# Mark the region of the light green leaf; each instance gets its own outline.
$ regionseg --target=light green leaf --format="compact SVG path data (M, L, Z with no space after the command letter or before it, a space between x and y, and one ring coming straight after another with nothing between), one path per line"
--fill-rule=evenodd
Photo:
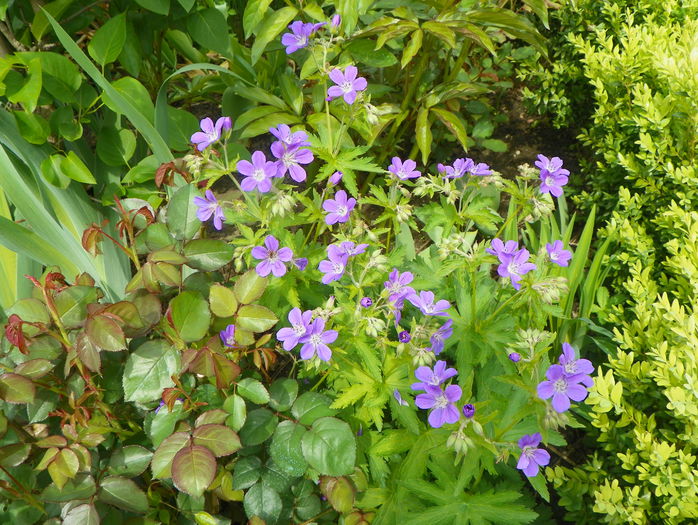
M237 385L237 391L239 395L258 405L269 403L270 396L268 391L260 381L252 378L243 378Z
M126 40L126 23L125 12L111 18L95 32L88 46L88 52L93 59L103 67L107 64L113 62L117 59L123 48Z
M421 48L423 39L423 31L420 29L418 29L412 33L409 41L404 48L401 60L401 67L403 70Z
M251 62L253 66L258 61L267 45L281 33L298 14L297 8L290 6L286 6L272 13L266 17L261 24L254 43L251 49Z
M230 263L233 257L234 250L233 246L224 241L215 239L197 239L189 242L184 246L184 254L187 259L187 265L203 271L214 271Z
M307 462L322 475L339 476L350 474L353 470L356 457L356 443L354 435L346 422L332 417L323 417L315 421L310 430L305 433L302 438L302 451Z
M243 15L243 26L245 34L245 39L248 39L255 31L257 27L266 14L269 6L273 0L251 0L247 2Z
M122 380L125 400L143 403L159 399L164 389L175 385L170 376L179 373L181 364L180 354L177 350L171 347L163 340L153 340L145 343L138 347L127 359Z
M185 342L190 342L197 341L206 335L210 322L210 313L206 299L198 291L185 291L174 298L170 303L173 323L175 328Z

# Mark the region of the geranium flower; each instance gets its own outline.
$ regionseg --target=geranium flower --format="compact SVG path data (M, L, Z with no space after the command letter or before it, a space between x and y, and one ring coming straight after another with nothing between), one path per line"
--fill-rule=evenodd
M531 271L536 269L536 265L528 262L530 254L526 249L522 249L512 255L506 262L503 261L498 267L498 274L502 277L509 277L513 286L517 290L521 288L520 282L522 276Z
M421 409L433 409L428 416L429 425L433 428L439 428L447 423L456 423L460 417L460 413L454 403L458 401L462 394L461 388L457 385L449 385L443 392L439 386L426 385L426 393L417 395L415 399L415 405Z
M287 27L292 31L289 33L283 33L281 40L282 45L286 46L286 54L291 54L300 49L307 47L311 35L321 27L327 23L323 22L318 24L308 23L304 23L301 21L295 21Z
M205 197L196 196L192 199L197 208L197 218L202 222L209 220L213 215L213 223L216 230L222 230L222 222L225 218L222 208L211 190L206 190Z
M562 188L568 181L569 171L562 168L563 161L558 157L554 157L549 159L543 155L538 155L535 165L540 168L540 176L541 184L539 190L542 193L549 193L556 197L560 197L563 192Z
M392 157L392 163L387 170L392 173L400 179L405 180L421 176L420 172L416 170L416 162L410 159L405 160L404 162L398 157Z
M300 146L300 144L287 145L281 141L276 141L271 146L271 151L274 157L278 159L276 162L277 172L277 176L282 177L288 172L293 180L300 183L306 179L306 170L300 166L311 163L314 159L312 152L308 149Z
M296 347L301 338L305 336L311 324L312 311L308 310L302 313L299 308L293 308L288 315L288 319L292 326L280 329L277 333L277 339L283 342L283 348L288 351Z
M552 364L545 373L548 380L540 383L537 388L538 396L542 399L548 399L552 397L552 406L558 413L562 413L566 411L570 408L570 399L578 402L584 400L587 395L587 391L585 387L578 382L582 380L582 374L571 376L566 375L563 366L556 364Z
M486 248L485 252L498 257L501 263L505 263L518 249L518 242L513 240L504 242L498 238L494 238L491 242L491 248Z
M276 174L277 170L275 162L267 161L264 153L260 151L255 151L252 155L252 162L245 160L239 160L236 166L237 171L246 177L241 183L242 190L247 191L252 191L256 189L262 193L270 191L272 185L271 180Z
M340 190L335 193L334 199L328 199L323 202L323 208L327 213L325 220L326 224L331 225L338 223L344 223L348 221L351 212L354 208L356 204L356 198L347 198L347 194L344 190Z
M202 131L196 132L192 135L190 139L192 143L196 144L199 151L202 151L221 138L221 132L224 126L231 126L231 122L229 117L218 118L214 126L212 119L207 117L200 121L200 127ZM230 127L225 128L230 130Z
M231 324L219 333L221 339L223 343L226 347L236 347L235 340L235 325Z
M447 320L436 332L434 332L430 338L432 352L437 355L443 350L445 342L453 333L452 323L453 324L452 318Z
M342 252L338 246L334 245L330 245L327 249L328 259L320 262L318 267L320 271L325 274L321 280L323 284L328 284L333 281L338 280L342 277L345 270L348 259L348 255Z
M421 366L415 370L415 377L421 381L411 385L412 390L426 390L428 386L438 386L445 382L448 379L458 374L456 368L447 368L447 362L439 359L434 366L433 369L427 366Z
M384 287L389 291L389 302L396 304L407 295L410 295L415 293L414 289L407 285L413 281L414 277L411 272L404 272L401 274L395 267L389 275L389 280L384 282Z
M572 256L572 253L564 248L563 242L560 240L556 240L551 244L546 242L546 250L551 261L552 262L562 267L567 267Z
M570 378L576 378L580 375L583 376L577 380L589 387L593 386L593 380L588 374L595 372L592 363L586 359L575 359L575 350L570 344L566 342L562 344L563 353L559 357L559 364L563 367L565 375Z
M304 343L300 352L300 357L305 360L310 359L315 355L321 360L326 362L330 360L332 353L330 349L327 345L335 341L339 333L335 330L324 330L325 324L325 319L318 318L314 320L306 334L301 338L300 342Z
M422 291L418 295L414 293L406 297L414 306L419 308L424 315L447 316L445 312L452 305L446 300L440 300L434 304L434 293L430 291Z
M358 70L355 66L351 65L346 67L344 72L336 68L329 72L330 79L337 85L329 88L327 94L329 100L342 96L345 102L350 105L354 103L358 91L364 91L367 87L367 82L365 78L361 77L357 77Z
M277 277L283 276L286 272L286 267L284 263L292 261L293 255L292 250L287 247L279 249L279 242L274 236L268 235L264 242L265 246L257 246L252 249L252 257L263 260L255 268L258 275L265 278L270 273Z
M541 433L535 433L531 435L525 435L518 441L518 445L521 449L522 453L517 464L517 469L522 470L527 477L534 477L538 474L539 468L548 465L550 460L550 456L548 452L542 449L536 448L542 439Z

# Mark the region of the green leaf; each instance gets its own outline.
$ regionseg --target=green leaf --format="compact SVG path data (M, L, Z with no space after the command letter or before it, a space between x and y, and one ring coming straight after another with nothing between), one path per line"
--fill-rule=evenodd
M242 329L251 331L255 333L260 333L268 330L274 326L279 320L272 311L265 307L258 305L244 305L239 308L236 317L236 325Z
M119 351L126 348L126 343L124 334L122 329L112 318L101 315L88 318L85 328L86 335L94 345L102 349L109 351Z
M291 6L286 6L272 13L263 20L254 43L251 49L250 58L251 65L254 65L258 61L267 45L281 33L298 14L298 9Z
M83 504L72 508L63 518L62 525L100 525L100 517L94 505L90 504Z
M165 142L145 116L116 90L111 85L59 24L46 10L41 9L48 20L66 51L95 82L100 86L119 108L119 112L125 115L145 138L160 162L165 163L171 161L173 157ZM169 4L169 0L165 0Z
M468 141L467 134L464 123L455 114L441 108L434 107L430 109L441 121L456 138L464 149L467 149Z
M148 509L148 500L146 495L136 483L129 479L119 476L108 476L100 482L99 500L125 510L140 513L145 513Z
M168 15L170 7L170 0L135 0L138 4L147 9L153 12L164 16Z
M185 342L190 342L197 341L206 335L210 322L210 314L207 301L198 291L186 291L175 297L170 303L173 323L175 328Z
M78 328L83 324L87 315L87 305L97 301L97 289L87 286L72 286L57 293L55 297L55 303L57 312L64 327L69 328Z
M431 33L448 45L452 49L456 47L455 32L444 23L433 21L427 21L422 24L422 29L423 29Z
M13 111L12 113L15 119L17 127L22 136L28 143L41 145L45 143L50 133L50 129L48 121L39 115L20 111Z
M330 417L323 417L315 421L310 430L302 437L302 451L307 462L321 474L335 476L347 475L353 472L356 458L356 443L354 435L346 422Z
M17 443L13 444L7 445L0 447L0 466L7 468L17 467L25 461L31 450L31 445L24 443Z
M111 18L95 32L88 46L88 52L93 59L103 67L107 64L113 62L117 59L123 48L126 40L126 23L125 12Z
M194 197L198 195L193 184L187 184L176 191L172 197L167 207L166 221L169 229L177 240L191 239L199 231L201 224L196 214L197 208L193 201Z
M541 475L537 475L532 477L527 476L527 479L536 492L547 502L550 503L550 496L546 481L545 476Z
M502 153L507 151L508 147L506 143L498 139L485 139L481 141L481 145L486 148L490 150L498 153Z
M75 500L87 499L94 495L96 491L95 482L91 475L85 474L78 474L74 479L68 480L61 490L53 484L46 487L41 494L41 500L52 502L65 502Z
M171 435L178 421L185 418L186 414L183 410L183 406L181 402L176 401L171 412L164 406L159 409L152 419L149 426L146 426L147 433L152 441L154 447L158 447L164 439Z
M152 124L154 119L154 107L148 91L141 82L134 78L130 77L123 77L118 79L110 84L111 88L124 99L144 117L148 122ZM102 94L102 99L107 107L118 114L124 114L124 108L111 97L107 91Z
M250 517L256 516L264 520L264 522L270 525L275 524L279 518L283 508L283 504L279 495L275 490L264 483L257 483L246 492L243 502L246 515Z
M165 479L171 477L171 469L173 459L177 453L190 443L190 435L186 432L178 432L169 436L163 440L156 450L152 458L151 465L151 471L154 478Z
M249 456L240 459L235 465L233 472L233 483L232 485L234 490L243 490L248 488L255 484L260 478L262 474L262 461L256 456Z
M290 421L284 421L278 425L274 433L269 449L271 457L283 472L293 477L302 476L306 471L308 464L303 455L301 444L303 437L307 431L303 426Z
M137 445L129 445L115 450L110 457L108 469L110 474L121 476L130 477L138 476L144 472L149 465L153 456L152 452L141 446Z
M200 497L203 493L214 480L217 466L215 458L212 452L206 447L199 445L191 445L182 449L175 455L172 465L172 478L175 485L179 490L195 497Z
M100 134L100 138L97 142L96 148L98 156L103 162L109 166L118 166L127 165L129 160L132 158L136 148L136 137L132 131L125 129L118 130L112 127L102 128Z
M209 294L209 303L211 311L215 316L222 318L230 317L234 315L238 307L237 299L232 289L219 284L215 284L210 287Z
M245 39L249 39L250 35L255 32L257 27L266 14L269 6L273 0L251 0L247 2L243 15L243 26L245 34Z
M241 429L239 433L242 441L245 446L252 446L260 444L267 440L274 432L278 423L278 417L273 414L270 410L263 408L251 411L248 415L245 424Z
M347 48L352 57L358 62L366 65L370 67L383 68L389 67L396 64L398 61L396 56L385 48L376 50L374 41L367 39L351 40Z
M231 415L226 420L226 424L234 430L239 431L245 423L247 415L246 402L238 395L234 395L227 397L223 404L223 409Z
M269 406L275 410L283 412L291 408L298 394L299 386L296 380L289 378L280 378L273 382L270 388L270 395Z
M416 140L421 153L422 163L426 165L431 151L432 138L431 125L429 121L429 109L422 107L418 112L416 124Z
M190 138L193 130L199 128L199 122L196 117L189 112L182 109L172 107L168 105L166 109L167 113L167 124L168 134L166 138L169 147L177 151L188 151L191 147Z
M35 386L31 379L25 377L14 373L5 373L0 376L0 398L8 403L17 404L26 404L31 403L35 400L36 391Z
M61 159L60 164L60 169L63 174L71 179L81 183L92 184L96 184L96 181L91 172L79 157L73 151L69 151L66 156Z
M18 90L7 97L9 101L15 103L22 103L27 112L32 113L36 107L42 87L42 64L39 58L29 58L25 61L27 68L27 76L23 86Z
M330 408L331 401L329 397L315 392L307 392L298 397L291 410L292 415L303 425L310 425L319 418L336 414L336 411Z
M230 42L229 29L225 15L218 9L212 7L210 8L201 10L191 14L187 19L187 28L193 40L206 49L216 51L222 54L227 54L230 49Z
M270 399L269 393L261 382L252 378L243 378L237 385L237 390L238 394L256 404L266 404Z
M237 299L240 304L249 304L260 298L264 292L268 283L268 279L264 277L259 276L254 269L251 269L237 279L234 286L234 292Z
M225 426L220 424L206 424L196 428L192 435L194 445L206 446L216 457L226 456L232 454L241 448L241 443L237 433Z
M203 271L213 271L218 269L231 262L233 256L234 250L233 246L224 241L215 239L195 239L184 245L184 254L187 259L187 265Z
M127 359L122 380L125 400L143 403L159 399L164 389L175 385L170 376L179 373L181 364L179 351L173 348L165 340L153 340L145 343L138 347Z
M404 48L401 60L401 67L403 70L421 48L423 39L423 32L421 29L417 29L417 30L413 32L408 43Z

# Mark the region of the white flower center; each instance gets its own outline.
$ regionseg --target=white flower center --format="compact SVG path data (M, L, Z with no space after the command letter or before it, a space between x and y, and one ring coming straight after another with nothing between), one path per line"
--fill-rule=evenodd
M336 213L342 216L346 215L348 212L348 208L345 206L339 206Z
M557 392L562 393L566 392L567 388L567 382L563 379L559 379L554 382L553 387L556 393Z
M511 262L507 267L508 274L517 275L519 274L519 265L513 262Z
M351 82L345 81L340 86L343 92L346 93L353 91L353 85Z
M302 324L295 324L291 326L295 334L300 337L304 334L305 334L306 330L305 326Z
M234 336L228 336L226 339L226 345L229 346L234 346L235 344Z
M310 343L315 347L317 347L323 344L321 337L317 334L315 334L310 337Z
M436 400L434 406L434 408L438 409L442 409L446 407L449 403L448 399L446 398L444 394L441 394Z
M264 181L262 180L266 179L266 175L263 169L258 169L254 170L252 175L253 179L259 182Z
M545 178L545 181L544 181L547 186L551 186L555 185L553 177L549 176Z
M571 363L567 363L564 367L565 372L568 374L574 374L576 371L576 362L569 362Z
M333 271L336 275L337 274L343 273L344 269L344 265L342 264L337 263L333 263Z
M551 252L549 255L551 260L554 261L558 260L559 255L558 254L557 252Z
M296 164L294 156L295 156L294 153L290 152L286 152L282 157L282 161L284 165L288 167Z
M533 459L533 454L535 450L535 447L530 446L526 446L523 450L523 454L529 458Z

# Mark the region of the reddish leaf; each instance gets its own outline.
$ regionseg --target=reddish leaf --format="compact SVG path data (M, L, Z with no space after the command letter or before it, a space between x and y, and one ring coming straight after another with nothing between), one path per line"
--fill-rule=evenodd
M125 337L123 331L117 322L106 315L98 315L87 319L85 330L86 335L94 345L102 349L109 351L119 351L126 347Z
M205 424L195 429L193 433L193 441L195 445L201 445L207 448L217 457L227 456L235 452L241 448L241 443L237 434L231 429L223 425L217 424Z
M215 458L212 452L206 447L199 445L191 445L182 449L175 455L172 465L172 478L175 485L179 490L195 497L200 497L203 493L214 480L217 466Z
M171 477L171 470L173 458L179 451L190 443L190 437L188 433L184 432L178 432L171 435L164 440L162 442L156 450L151 461L151 469L153 477L163 479Z
M99 349L94 345L85 332L81 331L77 337L75 348L79 360L92 372L99 372L101 365L101 359Z
M27 340L22 331L22 326L24 322L17 314L11 314L5 329L5 335L10 343L18 348L23 354L28 354L27 345Z

